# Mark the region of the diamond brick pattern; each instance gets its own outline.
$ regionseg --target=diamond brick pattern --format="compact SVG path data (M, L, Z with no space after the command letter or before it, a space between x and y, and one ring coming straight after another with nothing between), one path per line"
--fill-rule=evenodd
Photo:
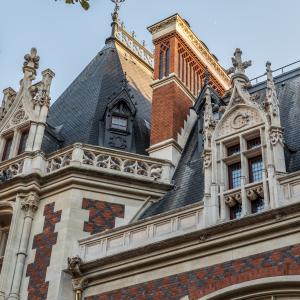
M92 234L92 235L109 229L113 229L115 227L115 223L116 217L124 218L125 206L120 204L117 204L106 202L94 200L83 198L82 208L89 210L89 221L84 223L84 231Z
M43 300L47 299L47 297L49 282L45 282L46 278L47 269L50 264L51 254L53 245L55 245L57 241L57 232L55 232L55 226L61 219L61 215L62 211L54 212L55 203L51 203L44 206L44 215L45 219L44 221L43 232L39 234L34 237L32 249L36 249L35 259L34 262L28 265L26 274L29 278L28 293L28 299L33 300Z
M256 279L270 277L288 275L300 275L300 244L296 245L247 257L240 259L230 261L220 264L166 277L148 282L101 294L85 298L85 300L162 300L178 300L182 297L188 295L190 300L195 300L208 294L226 287L232 285Z

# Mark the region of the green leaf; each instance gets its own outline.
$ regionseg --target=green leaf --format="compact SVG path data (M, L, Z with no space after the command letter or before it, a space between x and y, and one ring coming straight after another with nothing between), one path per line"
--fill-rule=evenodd
M80 3L83 8L83 9L88 10L90 6L90 3L89 5L88 0L80 0Z

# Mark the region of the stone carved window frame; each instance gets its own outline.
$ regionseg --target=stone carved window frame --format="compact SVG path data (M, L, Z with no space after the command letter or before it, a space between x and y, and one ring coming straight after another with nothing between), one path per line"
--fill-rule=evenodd
M8 137L12 137L12 145L10 151L9 158L7 159L11 159L17 156L22 154L23 153L18 154L19 146L22 134L24 131L28 131L28 136L30 135L29 134L31 123L30 121L26 121L25 123L22 123L15 127L4 131L0 134L0 164L2 161L3 154L5 147L6 140ZM28 141L28 137L27 139L26 143ZM25 148L26 150L26 145Z
M268 189L266 175L268 161L267 156L267 140L268 124L265 115L257 108L244 103L239 103L228 109L227 110L217 125L212 138L212 146L213 152L212 156L213 166L212 168L213 172L212 178L218 184L218 197L220 200L220 218L223 220L230 220L230 207L238 203L242 203L243 209L242 217L251 213L251 202L253 197L249 198L246 193L251 193L252 189L254 195L260 185L264 192L265 209L269 207ZM263 169L263 181L250 183L249 168L248 160L252 158L261 155L264 166ZM242 182L241 187L233 189L229 189L229 181L228 166L241 161L242 177ZM250 116L248 120L249 124L244 125L239 128L232 126L224 131L223 126L228 126L232 123L229 118L236 118L241 114L243 119L248 117L242 114L248 111ZM249 150L246 142L256 137L260 137L261 141L261 146ZM227 155L227 148L238 144L240 145L240 153L232 156Z

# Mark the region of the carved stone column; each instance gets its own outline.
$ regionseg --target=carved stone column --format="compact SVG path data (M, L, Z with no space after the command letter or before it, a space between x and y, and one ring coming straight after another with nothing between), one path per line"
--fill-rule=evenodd
M29 240L32 224L33 219L34 215L38 208L39 198L36 192L30 192L29 195L21 200L21 207L25 214L24 219L23 227L19 249L17 255L17 259L13 278L11 291L8 298L9 300L16 299L20 299L19 296L20 287L21 283L26 259L27 255L27 251Z
M73 276L72 277L72 281L73 289L75 293L75 300L82 300L83 298L83 292L87 286L88 284L88 279L84 277L82 273L80 268L81 268L82 261L80 257L76 256L77 257L68 258L68 273Z

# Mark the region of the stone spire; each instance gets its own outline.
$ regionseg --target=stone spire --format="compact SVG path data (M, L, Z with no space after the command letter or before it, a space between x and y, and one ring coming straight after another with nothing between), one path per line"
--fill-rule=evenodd
M267 84L266 97L265 102L265 106L269 116L271 122L274 123L276 117L279 118L279 103L276 90L274 81L271 68L271 62L268 61L266 64ZM276 125L280 125L278 124L273 124Z
M249 81L248 77L245 74L245 69L252 65L252 64L251 60L243 62L242 59L242 52L240 48L237 48L234 53L234 57L232 57L232 61L233 67L229 68L227 72L229 74L233 74L232 77L232 81L238 78L247 81Z
M205 92L205 100L204 119L204 127L203 125L204 132L204 148L211 148L211 141L212 133L214 129L215 125L215 123L213 115L213 110L212 103L211 92L208 86Z

